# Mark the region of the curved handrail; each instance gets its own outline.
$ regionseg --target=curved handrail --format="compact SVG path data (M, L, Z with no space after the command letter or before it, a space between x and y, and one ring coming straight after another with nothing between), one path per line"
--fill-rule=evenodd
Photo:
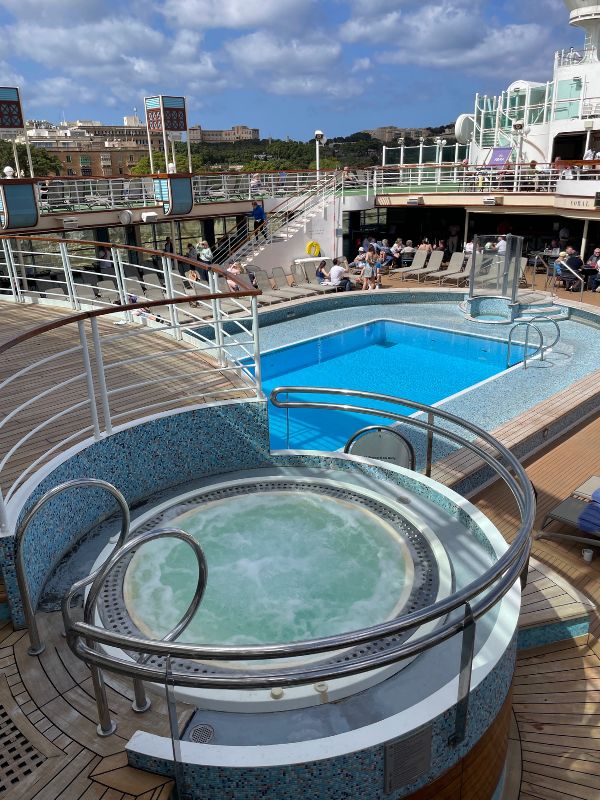
M126 541L119 541L109 557L97 570L74 584L63 598L61 606L63 621L67 631L72 601L75 594L90 586L84 606L84 622L88 625L92 625L95 617L98 598L102 590L105 580L122 559L138 548L151 541L166 538L176 538L189 545L193 552L198 565L198 576L196 588L188 607L174 627L160 639L164 642L171 642L181 635L189 625L199 607L206 588L208 569L204 553L200 545L190 533L177 528L163 528L140 533ZM101 675L97 674L95 682L95 690L100 720L99 733L104 736L112 734L116 729L116 725L112 722ZM134 676L134 687L135 699L132 707L135 712L143 712L149 709L150 703L146 698L145 691L142 683ZM136 659L139 664L145 664L149 657L146 653ZM92 641L88 641L88 646L94 651L96 644Z
M33 235L11 234L0 233L0 241L4 239L23 241L42 241L57 244L64 244L73 246L88 245L96 248L103 247L125 252L136 252L152 257L166 257L170 260L198 270L199 262L181 255L137 246L91 240L67 240L63 238ZM258 295L262 293L247 282L243 275L235 275L235 281L243 287L243 291L251 295ZM202 267L223 277L232 278L232 274L217 264L207 264L201 263ZM240 292L232 293L231 296L241 296ZM230 296L224 293L220 297Z
M507 368L510 368L510 362L511 350L513 343L513 334L516 329L522 326L525 326L526 330L524 349L524 355L523 359L524 369L527 369L527 365L529 341L529 331L532 327L537 332L540 338L540 344L538 348L531 356L532 358L541 353L541 357L543 360L544 348L544 338L540 329L529 320L518 322L510 329L508 340L507 355Z
M307 387L283 387L273 391L272 400L276 406L286 408L331 408L388 417L436 433L472 450L506 482L516 500L521 518L520 530L506 552L478 578L449 597L402 617L356 631L292 643L239 647L159 642L116 632L73 620L68 614L65 620L68 642L72 650L86 662L142 679L164 681L164 674L156 667L131 662L114 654L100 652L86 642L159 656L184 659L236 661L274 659L320 654L379 640L433 620L447 619L440 627L414 640L393 647L388 650L337 664L283 667L274 672L239 671L226 675L193 675L186 671L174 672L173 679L179 685L226 688L257 688L273 686L289 686L355 674L390 664L424 651L462 630L464 622L448 615L472 602L473 619L479 619L508 592L527 565L531 544L530 533L533 525L535 501L532 487L519 461L487 432L447 412L412 401L350 390ZM439 417L452 425L466 430L492 447L501 457L496 459L489 452L450 429L436 427L415 417L408 417L386 410L317 402L279 400L278 394L323 394L364 396L372 400L407 406Z
M556 331L556 335L554 341L550 344L544 346L544 352L556 346L560 340L561 336L561 331L559 326L556 320L541 314L537 314L528 321L531 322L548 322L554 324Z
M67 490L78 488L98 488L106 490L116 499L120 509L122 521L120 533L115 548L115 552L123 545L129 532L130 520L129 507L123 495L111 484L106 481L98 479L87 478L85 479L75 479L58 485L47 492L38 500L24 516L15 533L15 566L17 579L30 639L30 646L27 651L31 655L37 655L44 651L45 646L40 638L26 575L23 557L23 541L30 524L39 511L50 501Z

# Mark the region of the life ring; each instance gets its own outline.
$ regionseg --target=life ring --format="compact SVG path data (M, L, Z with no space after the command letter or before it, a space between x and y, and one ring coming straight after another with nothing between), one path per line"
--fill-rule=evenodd
M310 241L306 246L306 253L311 256L315 257L319 257L321 254L321 249L319 243L315 241Z

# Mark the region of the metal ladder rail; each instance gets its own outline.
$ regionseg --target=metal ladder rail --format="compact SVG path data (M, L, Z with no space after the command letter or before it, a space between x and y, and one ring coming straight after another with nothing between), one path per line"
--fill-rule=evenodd
M507 360L506 365L508 369L511 365L510 362L511 350L513 343L513 335L518 327L525 326L526 330L523 361L524 369L527 369L528 352L529 342L529 332L532 327L536 331L540 338L540 346L529 356L532 358L540 354L542 361L543 359L545 350L544 347L544 339L543 334L537 326L530 321L523 321L517 323L511 328L508 339Z
M545 316L541 314L537 314L529 320L526 321L531 324L537 321L540 322L548 322L552 323L555 327L556 331L556 335L554 341L550 344L544 346L544 353L553 348L557 345L561 338L561 331L559 326L557 322L553 319Z

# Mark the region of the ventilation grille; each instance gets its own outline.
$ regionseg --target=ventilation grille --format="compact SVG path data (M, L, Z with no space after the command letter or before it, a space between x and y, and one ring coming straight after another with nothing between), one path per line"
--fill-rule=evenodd
M17 788L19 782L30 775L43 764L45 758L31 745L27 739L14 724L5 709L0 705L0 796L5 795L16 799L18 795Z
M408 736L388 743L385 747L385 793L389 794L413 783L423 776L429 771L431 764L432 738L432 729L430 725Z

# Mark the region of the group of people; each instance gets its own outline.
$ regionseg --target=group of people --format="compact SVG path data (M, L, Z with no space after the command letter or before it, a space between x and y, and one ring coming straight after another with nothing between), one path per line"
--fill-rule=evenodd
M585 263L574 247L568 246L565 250L560 252L554 264L554 271L556 278L562 282L567 291L575 292L581 290L581 280L583 280L583 290L600 292L600 247L596 247Z

